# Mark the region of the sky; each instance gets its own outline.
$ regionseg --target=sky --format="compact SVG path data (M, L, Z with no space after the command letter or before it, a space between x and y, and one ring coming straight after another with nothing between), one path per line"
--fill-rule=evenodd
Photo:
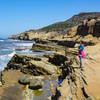
M6 38L11 35L18 34L25 31L32 29L39 29L45 26L58 22L64 21L76 14L79 14L81 12L100 12L100 0L0 0L0 37L5 38Z

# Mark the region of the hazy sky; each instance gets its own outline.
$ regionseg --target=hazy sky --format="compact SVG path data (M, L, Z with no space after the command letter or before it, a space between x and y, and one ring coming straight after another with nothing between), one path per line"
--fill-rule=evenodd
M0 0L0 37L8 37L9 35L16 34L23 32L27 30L33 29L37 29L51 24L56 23L54 22L64 21L71 17L75 14L77 14L81 12L99 12L100 10L100 0Z

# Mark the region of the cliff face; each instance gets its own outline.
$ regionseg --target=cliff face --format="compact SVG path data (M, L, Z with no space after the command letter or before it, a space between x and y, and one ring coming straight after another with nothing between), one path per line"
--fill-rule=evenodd
M95 21L93 22L92 20L90 23L90 19L96 18L94 20L98 21L97 22L94 28L94 35L95 33L97 34L99 30L99 21L96 20L97 17L100 17L100 13L99 12L95 12L93 13L81 13L77 15L72 16L71 18L64 22L62 22L56 23L40 29L38 30L30 30L22 33L18 35L10 36L9 38L13 39L26 40L33 40L37 38L48 39L54 39L55 37L59 37L65 35L66 33L67 35L69 31L67 31L71 29L72 30L71 32L75 33L75 32L77 28L77 27L74 27L75 26L81 24L82 21L86 19L87 19L88 23L85 23L80 26L78 26L78 34L80 34L81 31L85 33L86 33L86 29L87 31L88 29L87 27L91 26ZM89 28L89 33L90 31L93 29ZM73 26L74 28L72 28Z
M82 24L78 26L77 31L77 35L80 35L85 36L89 34L93 35L94 36L99 37L100 35L100 18L96 19L84 20Z
M49 32L43 31L30 31L24 32L21 34L20 34L13 36L9 37L13 39L26 40L34 40L38 38L41 39L52 39L59 38L57 39L63 38L66 34L68 36L69 35L70 37L70 34L75 35L79 36L77 35L85 36L89 35L89 34L95 37L99 37L100 35L100 17L96 18L88 19L83 20L81 24L73 27L68 30L67 32L63 31L62 32L60 31L53 31Z
M38 38L39 39L50 39L54 38L54 37L59 35L59 33L58 35L56 31L54 32L55 31L51 32L39 31L27 31L20 34L16 35L15 35L8 37L11 39L25 40L34 40Z

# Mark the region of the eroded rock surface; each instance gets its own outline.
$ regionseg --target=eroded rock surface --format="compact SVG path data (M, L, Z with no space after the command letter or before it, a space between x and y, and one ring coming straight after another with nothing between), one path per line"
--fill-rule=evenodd
M17 55L15 54L8 64L8 67L5 69L19 69L23 72L27 74L36 75L50 75L59 73L59 68L53 64L49 62L48 63L48 58L42 57L36 57L21 55Z
M83 21L83 23L82 24L78 26L77 30L77 34L84 36L88 35L89 34L90 34L96 37L100 37L100 18L96 18L98 19L90 19Z

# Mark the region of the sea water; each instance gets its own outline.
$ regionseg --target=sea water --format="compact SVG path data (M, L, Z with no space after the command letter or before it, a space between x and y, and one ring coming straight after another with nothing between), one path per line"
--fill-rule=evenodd
M0 71L4 70L4 69L7 65L7 64L13 56L15 54L21 54L35 56L37 55L42 56L46 53L46 51L44 52L34 52L30 50L32 47L33 43L36 43L33 41L22 41L18 40L6 39L0 39ZM51 53L50 51L49 53Z

